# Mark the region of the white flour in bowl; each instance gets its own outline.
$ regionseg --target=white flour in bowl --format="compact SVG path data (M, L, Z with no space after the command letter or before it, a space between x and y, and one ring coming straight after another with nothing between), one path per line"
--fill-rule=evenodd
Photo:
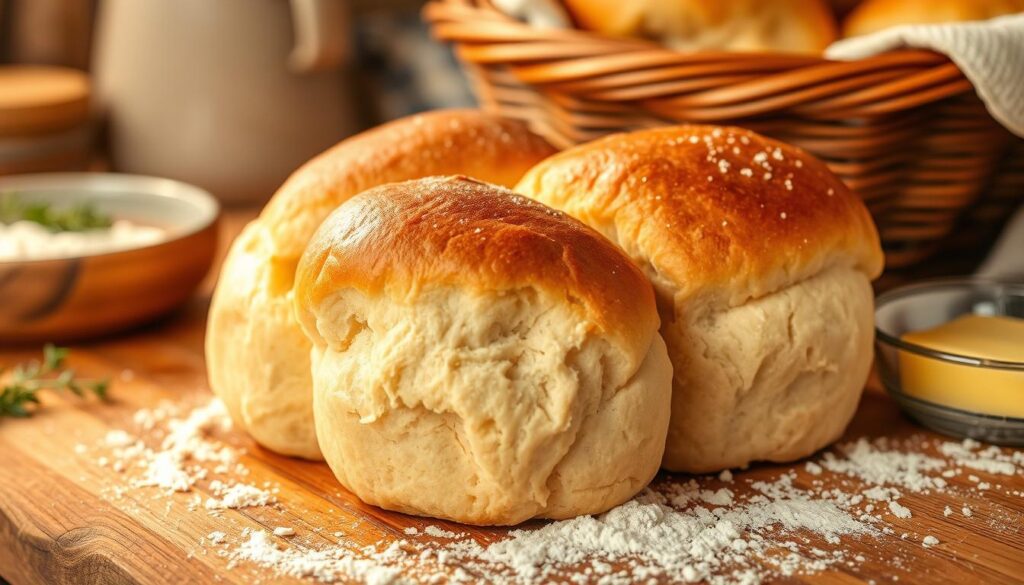
M161 242L166 236L166 231L157 227L140 224L126 220L117 220L108 228L94 229L83 231L67 231L53 232L38 223L27 221L19 221L9 224L0 223L0 261L21 261L76 257L107 253L152 245Z

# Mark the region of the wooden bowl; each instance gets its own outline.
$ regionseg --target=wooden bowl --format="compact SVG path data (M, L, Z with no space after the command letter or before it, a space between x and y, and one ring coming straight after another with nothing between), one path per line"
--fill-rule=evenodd
M91 173L48 173L0 178L0 193L15 192L23 199L67 205L89 201L102 213L166 229L166 236L155 244L92 255L21 261L0 261L0 343L21 343L76 340L107 334L145 323L181 305L194 291L211 266L215 254L219 205L209 193L196 187L168 179L131 175Z

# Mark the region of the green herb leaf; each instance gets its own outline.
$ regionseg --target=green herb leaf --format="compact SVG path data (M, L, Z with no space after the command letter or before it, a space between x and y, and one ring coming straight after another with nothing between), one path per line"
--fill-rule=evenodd
M0 194L0 223L9 224L19 221L27 221L39 224L54 232L69 231L82 231L107 228L112 225L111 217L100 212L90 203L84 203L63 207L58 207L46 202L33 202L25 201L13 193Z
M67 348L58 347L51 343L46 343L43 349L43 366L46 371L55 371L61 367L69 352Z
M102 400L106 400L109 383L105 380L93 380L76 378L74 369L62 369L64 362L69 353L69 349L47 344L43 350L43 358L41 362L37 361L16 365L11 371L10 379L0 389L0 416L21 417L29 417L40 403L38 392L44 389L70 392L81 398L90 393Z

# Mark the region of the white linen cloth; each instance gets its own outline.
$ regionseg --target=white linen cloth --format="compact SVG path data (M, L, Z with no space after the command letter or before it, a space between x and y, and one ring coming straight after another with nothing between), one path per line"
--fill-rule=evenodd
M975 273L979 277L1009 280L1024 283L1024 206L1021 206L1007 224L999 238L986 259Z
M839 60L854 60L900 48L913 48L928 49L948 56L971 82L993 118L1017 136L1024 137L1024 13L982 21L927 25L908 25L898 26L868 35L841 40L831 45L826 51L826 57Z
M903 25L860 37L841 40L830 46L825 53L828 58L843 60L859 59L899 48L929 49L948 56L971 82L993 118L1017 136L1024 137L1024 13L983 21L928 25ZM1009 223L987 259L975 274L982 277L1024 279L1024 207L1021 207Z

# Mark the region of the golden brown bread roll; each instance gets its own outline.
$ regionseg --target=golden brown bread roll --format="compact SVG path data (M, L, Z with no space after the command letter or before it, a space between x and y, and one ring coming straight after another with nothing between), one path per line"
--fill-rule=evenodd
M742 129L695 126L679 126L614 135L564 151L544 161L526 174L515 190L577 217L614 241L643 269L656 287L663 332L675 370L672 415L664 464L669 469L705 473L759 460L784 461L806 456L839 437L853 414L871 363L873 331L872 292L868 281L880 273L883 259L875 227L865 207L822 162L802 151Z
M867 0L859 5L843 22L843 34L847 37L865 35L898 25L907 24L931 24L960 21L983 20L1024 11L1024 0Z
M640 0L624 2L617 0L564 0L567 7L581 28L596 31L607 35L648 38L679 50L689 51L702 50L755 51L819 54L836 38L837 26L829 7L821 0Z
M296 273L295 304L300 324L311 340L316 430L324 457L343 485L368 503L395 510L477 524L515 524L535 516L557 518L602 512L632 497L652 479L660 464L668 421L672 371L658 329L658 317L651 285L623 253L592 229L566 215L504 189L460 176L387 184L352 198L326 220L309 244Z
M288 179L256 220L248 225L232 246L224 265L211 304L206 341L206 352L211 388L224 401L235 423L247 430L260 444L276 452L314 459L321 458L313 427L309 365L310 346L294 318L291 297L295 266L310 237L328 214L354 194L380 184L431 175L465 173L505 185L513 184L527 168L555 150L521 123L471 109L428 113L389 123L346 140L310 161Z

